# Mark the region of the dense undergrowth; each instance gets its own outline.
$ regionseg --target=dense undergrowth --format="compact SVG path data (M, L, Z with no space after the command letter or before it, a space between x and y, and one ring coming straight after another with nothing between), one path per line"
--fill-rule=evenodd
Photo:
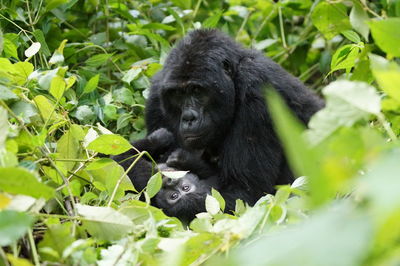
M237 0L215 1L210 0L130 1L108 0L0 0L0 265L186 265L190 264L233 265L398 265L400 261L400 147L397 138L400 132L400 0L365 1L257 0ZM276 95L270 94L267 98L292 168L299 177L292 186L281 186L275 195L266 195L252 208L238 201L235 214L223 214L224 202L217 192L207 199L207 213L202 213L187 227L174 218L169 218L157 209L137 200L139 194L123 192L134 189L121 167L111 160L97 157L97 152L115 155L131 147L127 140L137 140L145 135L143 109L151 78L161 67L171 46L189 30L200 27L221 29L246 46L261 50L326 98L326 107L312 118L307 131L298 124ZM144 193L148 200L160 187L160 176L153 177Z

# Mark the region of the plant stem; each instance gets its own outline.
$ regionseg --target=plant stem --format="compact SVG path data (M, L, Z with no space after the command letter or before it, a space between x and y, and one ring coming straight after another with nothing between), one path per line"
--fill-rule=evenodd
M33 259L35 266L40 266L39 256L38 255L36 247L33 236L32 231L33 230L29 230L28 233L28 238L31 248Z

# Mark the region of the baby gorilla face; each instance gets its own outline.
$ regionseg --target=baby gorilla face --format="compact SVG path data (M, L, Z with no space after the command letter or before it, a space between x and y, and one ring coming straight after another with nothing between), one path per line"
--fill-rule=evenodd
M188 173L180 178L175 178L163 177L163 184L161 189L155 197L156 205L164 211L168 215L177 217L180 219L189 221L194 218L196 213L199 211L205 211L205 198L211 191L211 186L204 180L200 180L196 174Z

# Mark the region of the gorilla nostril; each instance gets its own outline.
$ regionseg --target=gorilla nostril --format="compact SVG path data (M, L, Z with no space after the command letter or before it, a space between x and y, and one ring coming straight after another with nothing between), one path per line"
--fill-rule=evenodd
M182 114L182 120L185 122L192 122L196 121L198 117L197 112L196 112L193 110L185 110Z

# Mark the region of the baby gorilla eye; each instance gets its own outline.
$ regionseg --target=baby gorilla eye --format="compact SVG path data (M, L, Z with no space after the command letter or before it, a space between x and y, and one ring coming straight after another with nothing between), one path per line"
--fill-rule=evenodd
M170 197L172 200L176 200L177 199L179 195L178 192L175 192L171 194Z
M182 190L186 192L190 190L190 186L188 185L184 185L182 188Z

